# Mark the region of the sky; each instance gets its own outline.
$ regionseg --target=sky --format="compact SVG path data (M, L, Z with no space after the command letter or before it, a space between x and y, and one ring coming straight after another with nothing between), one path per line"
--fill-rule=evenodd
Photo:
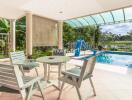
M132 31L132 22L130 23L121 23L117 24L107 25L101 26L102 30L102 32L111 32L115 34L117 34L126 35L128 31L129 32L131 29Z

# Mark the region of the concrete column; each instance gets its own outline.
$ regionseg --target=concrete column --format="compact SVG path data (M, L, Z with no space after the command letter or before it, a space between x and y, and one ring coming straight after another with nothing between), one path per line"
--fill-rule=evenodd
M63 21L59 21L58 24L58 47L59 49L63 49Z
M15 51L16 49L16 20L14 19L10 19L10 47L11 51Z
M31 56L32 54L32 12L26 12L26 54L27 56Z

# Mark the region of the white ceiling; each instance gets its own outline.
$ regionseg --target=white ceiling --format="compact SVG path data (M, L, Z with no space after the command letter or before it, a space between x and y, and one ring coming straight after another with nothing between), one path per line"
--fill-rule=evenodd
M73 18L83 16L92 14L106 11L120 8L125 7L132 6L132 0L0 0L0 17L2 17L10 19L17 19L25 15L25 11L32 11L32 13L38 15L49 18L57 20L64 20ZM62 12L64 13L59 13Z

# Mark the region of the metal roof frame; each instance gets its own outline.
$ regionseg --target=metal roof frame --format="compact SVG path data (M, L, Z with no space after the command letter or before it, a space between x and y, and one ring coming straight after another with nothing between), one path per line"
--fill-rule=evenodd
M92 25L104 25L108 24L106 25L112 24L124 22L131 22L132 20L132 15L128 17L130 17L130 19L128 19L126 18L126 14L125 9L130 9L132 12L132 7L127 7L129 8L116 9L116 10L104 12L92 15L80 17L78 18L75 18L67 20L64 22L68 23L68 21L71 21L76 25L72 27L78 28L81 27L87 27L85 26ZM108 13L109 12L108 16L111 17L109 18L113 20L109 20L107 23L107 21L103 15L101 14L106 13ZM117 14L116 14L112 11L117 11L117 13L122 13L120 15L121 20L122 18L123 20L118 21L118 19L115 19L118 17ZM100 23L99 23L95 20L99 20L94 17L99 15L100 16L99 19L101 18L102 22ZM94 23L90 24L89 20L94 21ZM80 23L80 25L77 25L76 22ZM83 23L85 21L85 23L87 23L87 25L83 25L85 24ZM92 19L87 19L90 17ZM78 19L80 18L82 19L80 20ZM75 22L72 21L73 19L74 21ZM122 15L123 13L123 17ZM82 21L81 20L83 20L83 22ZM119 12L118 11L119 9Z

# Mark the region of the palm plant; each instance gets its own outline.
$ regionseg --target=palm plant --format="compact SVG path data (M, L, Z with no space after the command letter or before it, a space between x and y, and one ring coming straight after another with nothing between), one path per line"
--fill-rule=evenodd
M23 49L25 46L25 17L22 18L16 21L16 45L17 49ZM10 24L9 20L2 18L0 20L0 33L7 33L7 35L10 31ZM8 39L6 38L3 40L1 40L0 39L1 43L2 48L4 44L5 50L4 51L5 53L3 54L8 54L9 48L9 43L8 43L10 35L9 37L8 35Z
M0 33L8 33L10 31L10 27L9 22L7 19L1 18L0 21Z
M10 30L10 28L9 21L3 18L1 18L0 21L0 33L4 33L7 34L6 37L5 37L2 39L0 39L0 48L3 48L3 51L6 56L8 53L8 34Z
M16 48L19 50L21 50L25 48L25 44L26 38L24 37L26 37L25 33L26 27L26 19L27 18L23 17L22 18L17 20L16 23Z

